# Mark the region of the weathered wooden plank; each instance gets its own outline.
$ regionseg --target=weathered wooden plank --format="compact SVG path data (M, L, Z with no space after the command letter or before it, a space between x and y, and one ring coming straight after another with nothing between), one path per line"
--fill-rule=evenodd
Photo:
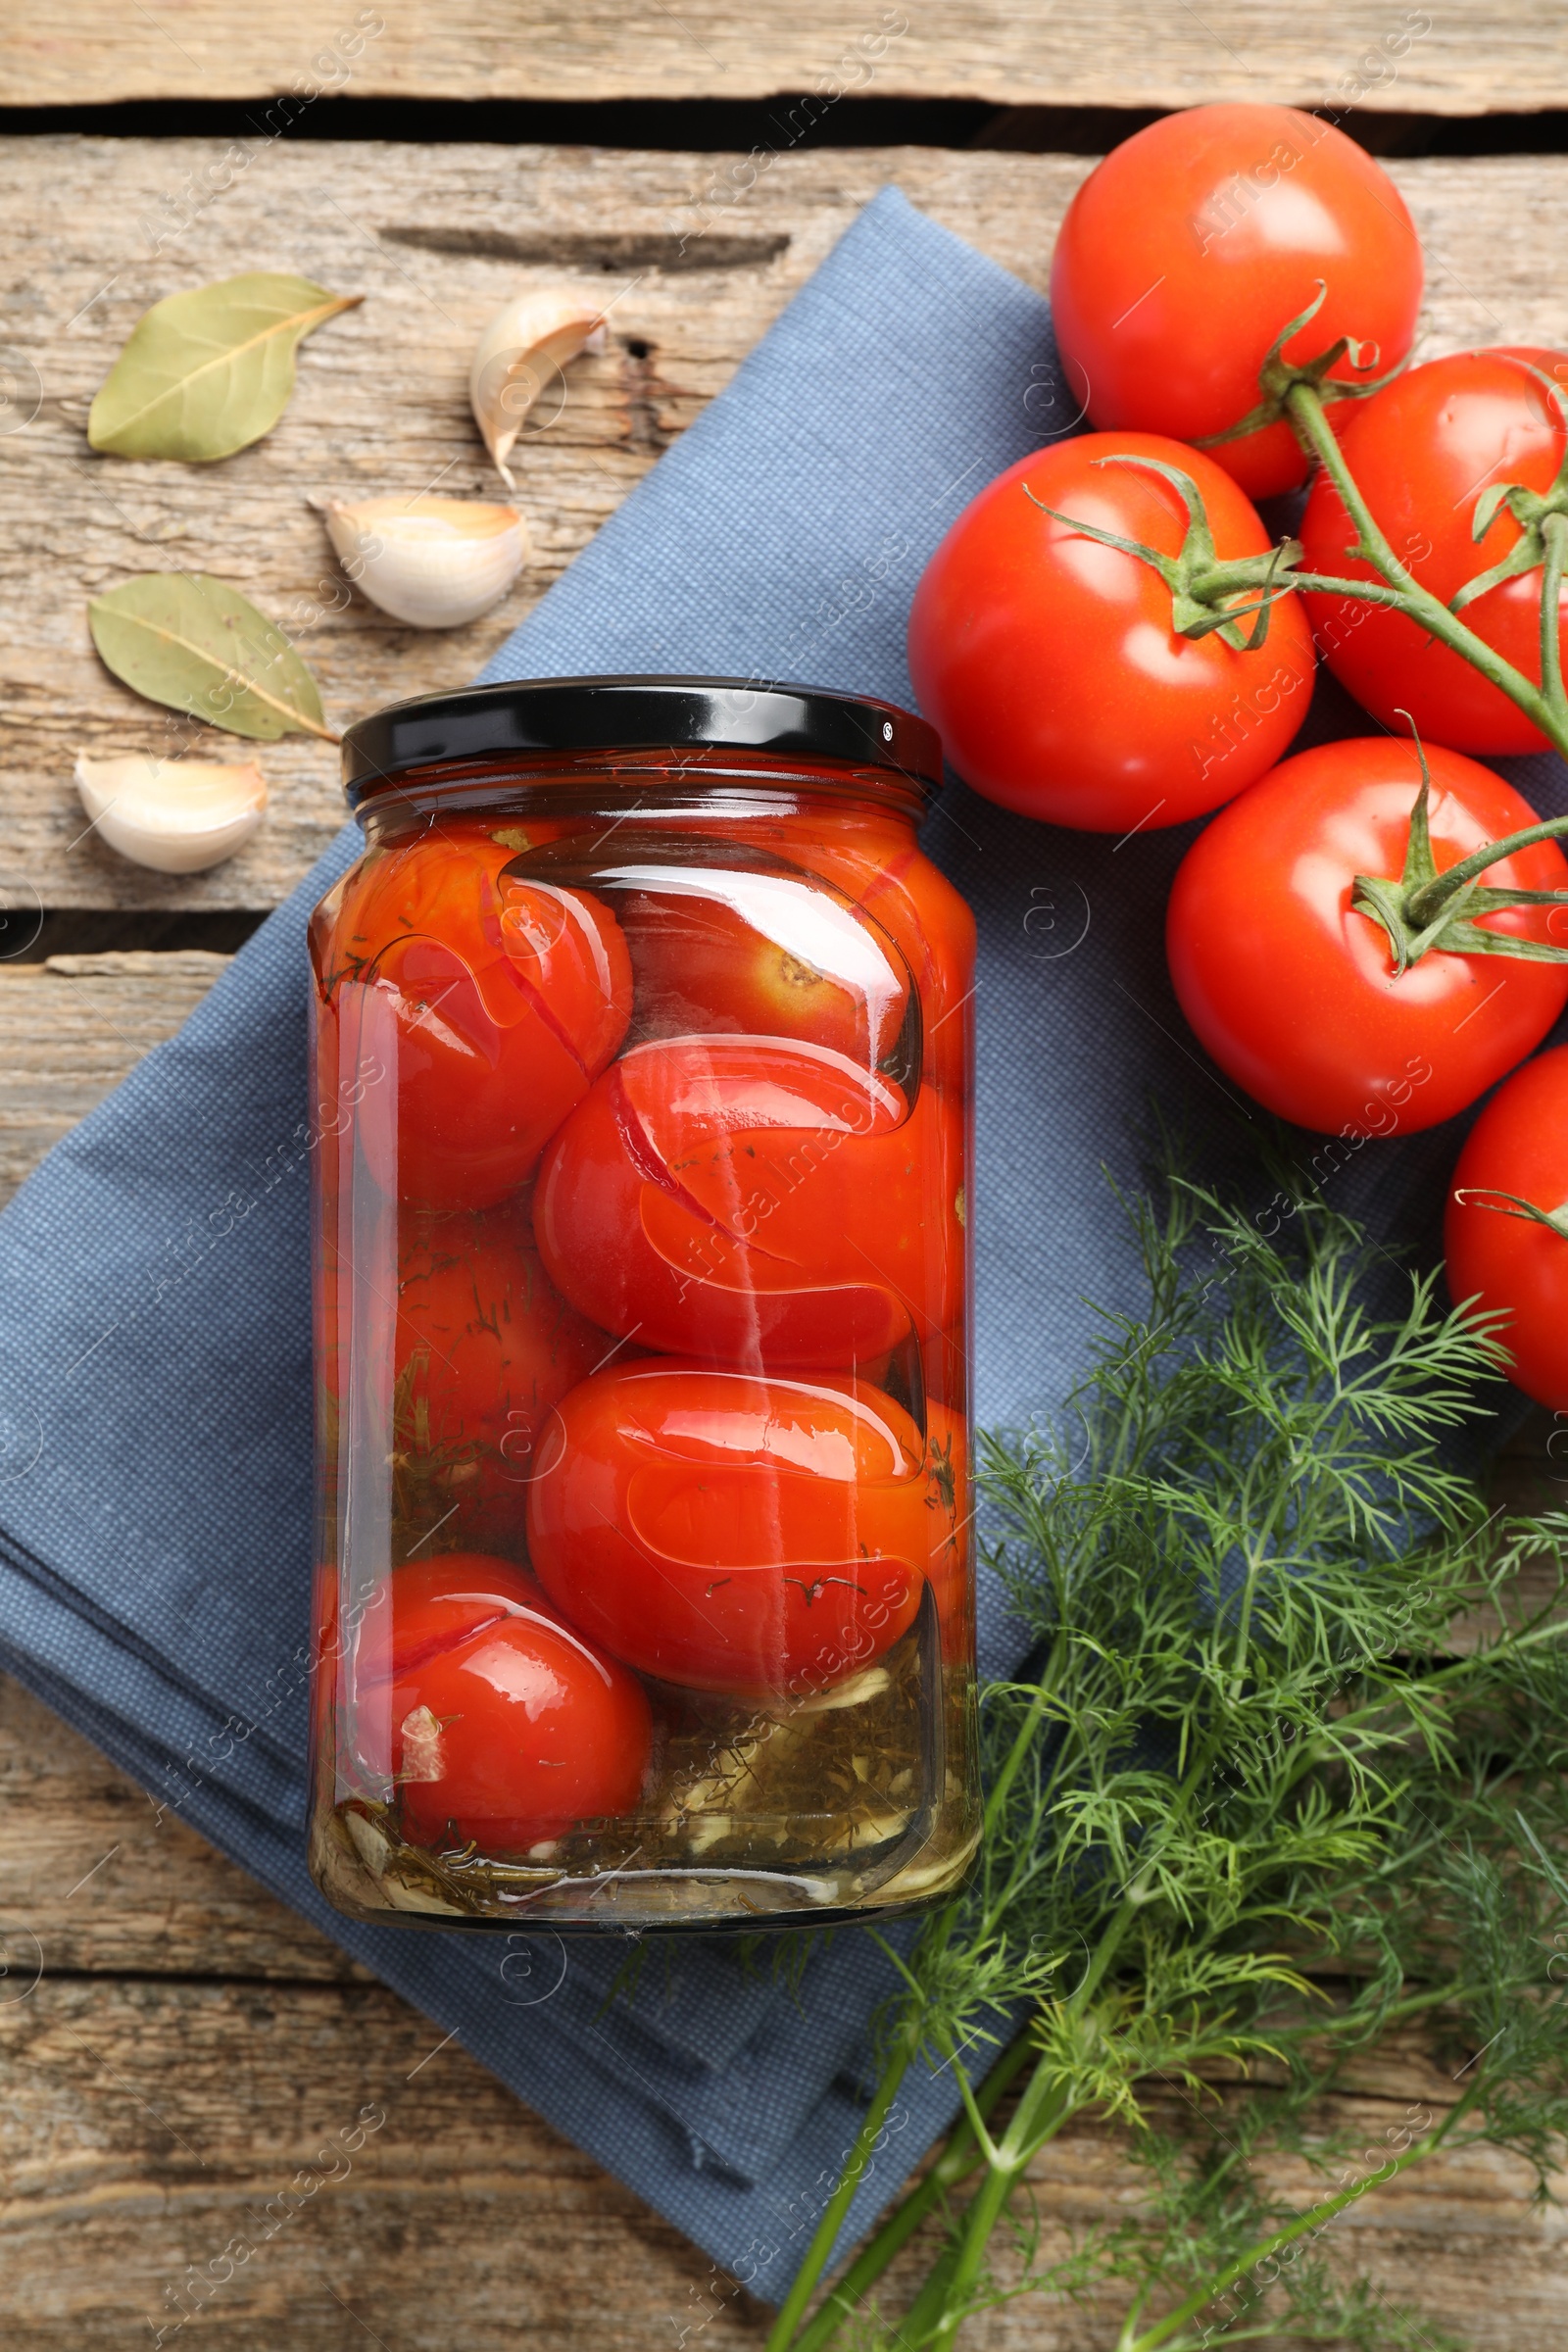
M1282 10L1266 0L1206 0L1201 11L1121 0L1088 11L1008 7L1004 0L926 0L919 8L877 4L848 13L823 0L759 16L726 0L684 0L679 12L640 0L582 0L567 12L538 0L458 0L455 6L323 11L290 0L245 9L228 0L168 0L154 13L103 0L74 0L18 24L10 35L5 93L12 104L44 105L142 97L247 98L318 89L380 96L555 99L749 97L820 89L1047 104L1172 106L1224 95L1342 106L1364 94L1379 106L1458 114L1563 104L1568 88L1568 56L1553 0L1503 0L1481 16L1467 0L1435 0L1419 11L1369 0L1321 0L1309 10Z
M0 2007L0 2059L8 2089L0 2134L8 2192L0 2203L0 2321L25 2352L97 2352L207 2307L207 2322L235 2352L274 2352L281 2327L298 2352L336 2352L366 2331L390 2352L510 2352L519 2342L609 2352L682 2340L682 2328L718 2352L760 2343L759 2314L694 2248L519 2106L433 2027L377 1986L44 1980L27 1999ZM1568 2296L1561 2224L1528 2203L1523 2166L1481 2150L1366 2195L1335 2227L1339 2259L1372 2275L1381 2294L1494 2352L1556 2341ZM1045 2255L1065 2255L1071 2233L1136 2205L1140 2183L1116 2135L1086 2126L1062 2134L1032 2174ZM1033 2299L982 2317L964 2338L974 2352L1099 2352L1114 2332L1110 2299L1097 2309ZM1437 2109L1453 2086L1425 2068L1327 2103L1321 2123L1372 2145L1419 2100ZM1279 2167L1279 2185L1307 2200L1318 2186L1304 2163ZM889 2280L890 2314L908 2290L920 2249Z
M35 1969L53 1976L101 1973L346 1982L370 1980L345 1954L278 1903L166 1808L161 1813L135 1784L10 1677L0 1676L0 1931L6 1974L0 1981L0 2008Z
M0 2010L0 2055L8 2091L0 2132L8 2193L0 2204L0 2325L27 2352L124 2346L207 2311L204 2327L236 2352L274 2352L280 2341L309 2352L373 2339L392 2352L568 2344L594 2352L667 2339L664 2314L684 2315L709 2267L688 2243L510 2098L434 2027L380 1988L44 1981L28 2000ZM718 2344L755 2341L755 2329L723 2313L712 2334ZM305 2187L313 2170L319 2186L297 2204L284 2193Z
M139 570L187 565L232 577L298 637L337 724L397 696L463 682L483 661L674 435L692 419L878 185L897 179L922 207L1036 284L1045 284L1054 224L1087 167L1081 159L924 151L801 151L744 170L722 157L576 150L278 144L239 171L221 143L47 139L14 141L0 159L0 206L9 247L0 327L23 397L0 443L0 585L9 623L0 644L0 702L8 716L0 902L25 906L210 907L270 905L299 877L335 828L339 811L331 750L299 737L259 752L274 795L269 821L243 855L207 876L168 878L127 866L85 831L70 776L73 749L126 750L167 742L164 713L114 683L95 660L85 626L85 596ZM494 486L466 404L466 366L482 321L512 289L563 273L585 273L613 306L608 350L575 366L563 411L526 451L519 494L534 528L535 560L501 610L466 629L435 635L397 627L347 592L307 495L393 489L484 493ZM368 300L305 345L294 404L269 439L215 467L131 463L90 455L82 431L91 396L140 310L172 289L257 266L289 266ZM1396 165L1430 251L1427 351L1496 339L1551 341L1562 329L1552 260L1568 231L1568 158ZM162 219L190 224L152 251ZM208 736L205 748L231 754L234 738Z
M0 1073L0 1201L8 1197L45 1151L93 1107L154 1045L172 1035L230 958L200 952L130 954L52 957L41 963L0 962L0 1031L7 1043Z
M0 2079L5 2088L0 2135L0 2324L26 2352L106 2352L147 2322L168 2327L202 2299L187 2266L207 2274L215 2323L237 2352L273 2352L281 2328L302 2352L328 2352L368 2330L394 2352L420 2344L485 2352L525 2339L607 2352L698 2330L714 2352L758 2346L760 2329L742 2297L700 2255L501 2089L418 2018L187 1831L18 1686L0 1679ZM1529 2205L1524 2170L1486 2152L1446 2160L1358 2204L1336 2225L1335 2250L1380 2289L1493 2352L1555 2341L1568 2315L1568 2261L1560 2222ZM22 1076L0 1076L0 1136L10 1093L30 1102L34 1146L115 1074L98 1009L112 1004L122 1062L172 1027L226 958L125 954L0 968L0 1010ZM1035 2173L1045 2254L1065 2254L1071 2233L1137 2200L1138 2180L1114 2135L1086 2127L1066 2134ZM1452 2085L1422 2041L1408 2034L1365 2054L1322 2125L1375 2139L1414 2102L1442 2106ZM1112 2308L1025 2302L989 2316L971 2330L972 2352L1095 2352L1115 2331ZM371 2102L388 2114L341 2178L262 2244L263 2213L330 2136ZM1509 1447L1502 1490L1518 1507L1555 1498L1544 1415ZM224 2278L222 2253L238 2235L258 2249ZM1279 2180L1305 2200L1315 2184L1299 2166ZM913 2258L890 2284L889 2309L912 2276Z

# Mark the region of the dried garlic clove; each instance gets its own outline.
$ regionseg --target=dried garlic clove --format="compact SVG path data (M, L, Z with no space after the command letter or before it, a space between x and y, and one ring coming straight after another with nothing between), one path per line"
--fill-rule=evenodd
M602 313L593 301L568 287L527 292L514 299L492 318L475 351L469 376L470 401L486 446L505 482L514 487L507 461L529 410L564 368L584 349L602 350L606 331Z
M212 867L238 851L260 826L268 798L266 783L256 763L222 764L184 760L164 761L143 754L94 760L78 753L74 771L82 805L98 835L118 854L142 866L169 873L190 873Z
M419 628L455 628L474 619L498 602L514 584L527 556L527 533L522 515L512 506L431 496L401 497L394 495L348 503L330 500L321 509L331 543L347 574L374 604L397 618Z

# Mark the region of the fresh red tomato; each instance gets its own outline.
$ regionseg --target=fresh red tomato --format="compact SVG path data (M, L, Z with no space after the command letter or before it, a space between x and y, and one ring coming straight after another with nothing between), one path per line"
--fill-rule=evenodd
M535 1199L535 1230L547 1271L562 1293L594 1321L644 1346L774 1369L848 1364L884 1354L907 1335L945 1329L957 1310L962 1271L963 1121L935 1088L921 1088L911 1110L899 1088L826 1049L774 1039L719 1037L645 1045L627 1054L601 1078L549 1149Z
M1196 443L1243 422L1259 403L1259 370L1276 337L1326 287L1322 308L1286 348L1287 359L1309 361L1343 335L1357 340L1375 372L1397 366L1412 344L1424 281L1419 239L1401 196L1380 165L1327 122L1286 107L1228 103L1196 108L1161 119L1118 145L1090 174L1071 202L1056 242L1051 280L1053 320L1071 394L1102 428L1137 427ZM1306 478L1307 463L1288 423L1277 422L1213 448L1214 459L1254 498L1280 493ZM1357 371L1348 353L1329 373L1352 381Z
M529 1553L552 1601L592 1639L642 1671L678 1685L759 1700L805 1696L837 1684L881 1656L915 1619L929 1566L956 1523L952 1473L928 1468L925 1443L907 1412L880 1391L825 1373L785 1380L678 1360L657 1359L598 1374L566 1397L541 1446L539 1474L529 1491Z
M1290 759L1216 817L1191 849L1178 871L1167 913L1167 946L1172 979L1186 1017L1215 1061L1254 1099L1298 1125L1360 1138L1427 1128L1464 1108L1539 1044L1568 1002L1568 965L1432 951L1396 977L1388 933L1350 905L1354 876L1399 877L1421 772L1414 745L1381 737L1333 743ZM1539 821L1527 803L1488 767L1432 746L1430 829L1436 866L1444 871L1485 844ZM1568 859L1548 841L1502 860L1485 876L1490 886L1559 890L1568 885ZM1489 930L1550 939L1558 908L1508 909L1481 918Z
M1417 579L1444 603L1508 554L1521 537L1520 526L1502 507L1478 545L1471 536L1476 505L1487 489L1512 482L1543 492L1554 480L1568 443L1562 411L1535 369L1568 366L1556 353L1496 351L1455 353L1413 369L1357 409L1341 429L1345 458L1380 527ZM1304 598L1315 633L1333 671L1366 709L1392 730L1404 727L1406 711L1421 732L1454 749L1498 754L1545 749L1545 740L1518 708L1467 662L1397 612L1312 593ZM1540 684L1540 566L1495 586L1465 608L1460 618L1528 677ZM1300 526L1304 569L1348 577L1375 578L1372 566L1350 555L1356 531L1330 478L1318 475ZM1560 597L1559 636L1568 655L1568 594Z
M318 907L314 934L319 944L335 922L340 940L335 967L323 970L318 945L318 1022L336 1033L320 1052L320 1065L347 1068L369 1057L392 1073L390 1083L367 1092L357 1130L375 1181L392 1197L437 1208L481 1208L502 1200L529 1176L545 1144L619 1046L631 1014L631 972L624 942L610 911L589 895L510 873L516 852L488 832L434 829L372 858Z
M908 660L919 706L940 731L948 759L976 792L1027 815L1081 830L1119 832L1183 822L1227 801L1278 760L1305 715L1315 659L1299 598L1286 594L1271 610L1265 642L1250 652L1229 646L1217 632L1193 640L1172 628L1172 593L1153 566L1055 520L1042 507L1176 556L1189 520L1176 487L1143 466L1108 461L1149 458L1182 469L1200 488L1221 560L1265 554L1270 539L1250 503L1211 459L1157 434L1118 432L1069 438L1014 465L983 490L940 544L917 587L908 627Z
M641 1795L652 1750L652 1715L646 1695L634 1678L564 1622L531 1579L510 1562L465 1552L392 1570L372 1596L355 1634L348 1676L357 1751L368 1770L393 1774L406 1836L421 1844L476 1842L486 1850L522 1851L580 1823L625 1814Z
M1445 1243L1449 1289L1456 1303L1470 1301L1508 1318L1495 1335L1512 1358L1512 1378L1526 1394L1557 1413L1568 1409L1568 1047L1560 1046L1524 1064L1500 1088L1472 1129L1454 1172L1446 1214ZM1519 1212L1522 1201L1560 1221L1559 1231Z
M521 1547L524 1487L545 1414L605 1356L612 1343L564 1300L543 1272L525 1203L477 1215L460 1212L415 1216L400 1267L394 1345L394 1415L400 1461L405 1479L427 1486L448 1543Z
M628 945L635 984L635 1030L641 1040L725 1031L809 1040L873 1069L892 1053L904 1021L910 982L902 957L884 933L834 889L795 873L729 867L717 859L652 864L629 862L600 876Z

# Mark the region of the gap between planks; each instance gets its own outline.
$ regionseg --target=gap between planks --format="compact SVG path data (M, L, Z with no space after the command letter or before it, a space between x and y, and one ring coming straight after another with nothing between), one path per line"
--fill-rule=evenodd
M567 12L548 0L444 0L442 7L326 12L302 0L191 0L155 12L110 0L68 0L15 23L8 41L7 102L27 108L168 97L264 99L289 92L296 114L325 95L544 100L765 98L792 91L1078 106L1170 107L1222 98L1276 99L1331 109L1365 97L1381 108L1463 115L1562 105L1568 93L1568 61L1556 0L1431 0L1419 10L1376 0L1315 0L1311 9L1281 9L1271 0L1205 0L1200 10L1146 0L1104 0L1091 11L1020 6L1004 0L927 0L909 9L878 0L850 12L832 0L798 0L788 11L759 12L725 0L683 0L679 10L628 0L580 0Z

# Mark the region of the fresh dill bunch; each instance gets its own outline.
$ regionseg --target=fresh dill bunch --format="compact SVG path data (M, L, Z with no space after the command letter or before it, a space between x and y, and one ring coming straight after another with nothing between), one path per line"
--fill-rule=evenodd
M1479 2135L1526 2156L1543 2181L1568 2132L1568 1624L1559 1607L1568 1514L1506 1518L1450 1460L1452 1435L1494 1403L1499 1353L1483 1321L1440 1306L1432 1276L1398 1274L1391 1307L1388 1255L1315 1196L1277 1243L1211 1192L1174 1175L1134 1212L1150 1294L1144 1317L1107 1316L1090 1375L1069 1404L1074 1446L1040 1432L986 1441L981 1471L997 1524L991 1558L1037 1647L1027 1673L986 1690L987 1826L974 1878L899 1960L905 1993L884 2023L882 2075L862 2133L770 2340L770 2352L815 2352L844 2327L876 2340L871 2289L929 2214L947 2220L946 2240L895 2333L904 2352L949 2344L971 2312L1043 2289L1117 2308L1115 2352L1173 2352L1276 2333L1372 2348L1413 2342L1414 2323L1340 2273L1319 2240L1345 2206L1454 2136ZM1370 2167L1325 2138L1317 2115L1348 2062L1387 2028L1419 2017L1469 2059L1450 2106L1416 2120ZM951 2064L965 2109L931 2172L886 2218L812 2317L806 2310L907 2067ZM1067 2122L1086 2112L1123 2125L1149 2189L1136 2221L1083 2235L1064 2260L1042 2262L1026 2171ZM1265 2190L1262 2159L1291 2149L1323 2172L1325 2194L1304 2210ZM1158 2125L1150 2089L1180 2092L1190 2129ZM1003 2280L991 2250L997 2233L1013 2256Z

